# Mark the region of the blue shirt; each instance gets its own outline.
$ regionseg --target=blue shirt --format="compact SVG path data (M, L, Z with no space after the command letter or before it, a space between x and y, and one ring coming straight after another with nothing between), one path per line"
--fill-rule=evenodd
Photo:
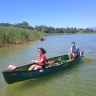
M79 53L80 51L79 47L76 46L76 48L72 47L71 48L72 52L75 53Z

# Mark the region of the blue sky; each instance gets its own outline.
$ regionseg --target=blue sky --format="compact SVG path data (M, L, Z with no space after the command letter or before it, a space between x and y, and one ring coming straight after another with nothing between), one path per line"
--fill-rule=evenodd
M30 26L41 25L45 25L55 27L64 27L66 28L67 26L70 27L84 28L91 27L96 27L96 0L0 0L0 23L12 23L10 24L20 23L24 21L26 21L28 22Z

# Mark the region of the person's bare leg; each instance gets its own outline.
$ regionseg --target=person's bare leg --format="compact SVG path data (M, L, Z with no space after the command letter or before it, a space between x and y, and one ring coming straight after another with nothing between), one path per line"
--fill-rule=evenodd
M80 56L82 56L82 51L80 51Z
M32 65L28 70L34 70L34 69L36 65Z
M68 53L69 60L71 60L72 56L72 53Z
M69 60L67 60L67 62L71 62L73 60L71 59Z
M73 53L73 59L72 57L73 61L78 54L76 53L77 54Z
M42 67L37 65L38 66L35 66L34 70L41 69L42 69Z

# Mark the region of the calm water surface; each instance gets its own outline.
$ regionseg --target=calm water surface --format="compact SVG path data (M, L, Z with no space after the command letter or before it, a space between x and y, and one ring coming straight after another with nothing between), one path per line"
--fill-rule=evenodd
M40 41L30 42L26 44L17 45L13 45L8 47L0 48L0 96L96 96L96 34L79 34L75 35L68 35L50 36L46 36L46 41L42 42ZM81 61L73 66L67 68L63 70L48 76L36 79L19 82L8 85L4 80L3 76L2 75L2 71L6 69L9 64L14 64L17 66L18 66L31 63L32 58L33 59L37 59L38 55L37 49L39 48L37 47L43 47L46 49L47 53L46 55L47 57L48 58L61 55L68 53L72 41L75 41L78 46L83 50L84 50L85 55ZM91 58L94 60L90 61L86 60L86 58Z

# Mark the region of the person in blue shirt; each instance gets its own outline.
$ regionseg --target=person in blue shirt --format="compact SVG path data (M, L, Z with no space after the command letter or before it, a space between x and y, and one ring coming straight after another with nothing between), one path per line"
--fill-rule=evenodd
M68 54L69 60L71 60L75 58L79 53L81 57L82 56L82 52L79 48L79 47L76 46L75 42L70 43L72 44L71 49L70 47L70 52Z

